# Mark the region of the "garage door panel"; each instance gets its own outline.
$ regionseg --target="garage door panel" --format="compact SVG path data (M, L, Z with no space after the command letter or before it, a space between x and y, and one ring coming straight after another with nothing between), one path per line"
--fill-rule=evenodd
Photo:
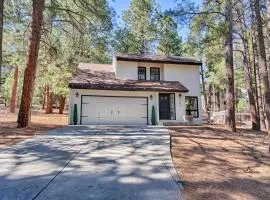
M134 125L147 125L147 98L131 97L133 98L127 97L121 97L87 96L82 96L82 117L81 124L113 124L118 125L116 124L123 125L127 124Z

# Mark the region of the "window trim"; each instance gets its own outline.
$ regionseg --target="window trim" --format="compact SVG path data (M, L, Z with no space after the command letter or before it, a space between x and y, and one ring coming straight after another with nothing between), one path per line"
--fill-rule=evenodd
M139 66L138 69L138 80L146 80L146 67L143 67ZM144 69L144 74L145 78L143 79L139 79L139 69Z
M150 80L155 81L160 81L160 68L156 67L150 67ZM151 77L152 71L153 69L157 69L158 71L159 76L159 80L153 80Z
M185 96L185 103L186 105L186 98L195 98L197 102L197 108L195 109L187 109L185 105L185 112L187 113L187 111L192 112L192 111L196 111L197 112L197 116L192 116L195 118L199 118L200 115L199 112L198 97L199 96Z

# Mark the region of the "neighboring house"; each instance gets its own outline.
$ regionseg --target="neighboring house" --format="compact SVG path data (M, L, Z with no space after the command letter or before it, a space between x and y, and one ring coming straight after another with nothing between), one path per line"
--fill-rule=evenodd
M122 54L114 54L113 65L99 64L89 64L83 63L79 64L78 69L69 83L70 92L69 111L69 123L74 125L73 120L74 105L77 104L78 124L86 125L91 124L134 125L151 125L152 110L154 106L156 122L159 124L163 122L185 122L185 115L194 115L194 122L200 123L201 119L200 76L199 67L202 63L196 60L179 57L169 57L140 55Z

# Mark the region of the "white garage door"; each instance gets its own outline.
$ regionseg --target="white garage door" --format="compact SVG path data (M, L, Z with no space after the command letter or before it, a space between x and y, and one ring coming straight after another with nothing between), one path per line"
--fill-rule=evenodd
M85 125L90 124L124 125L147 125L147 98L141 97L143 98L137 97L115 97L93 96L82 96L82 107L81 120L81 124Z

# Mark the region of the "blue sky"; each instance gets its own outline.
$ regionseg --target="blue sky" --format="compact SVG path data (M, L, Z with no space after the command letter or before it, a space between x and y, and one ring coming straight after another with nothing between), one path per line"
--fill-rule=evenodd
M113 7L116 13L116 19L119 25L121 22L122 12L128 8L131 1L132 0L108 0L110 5L111 6ZM162 11L164 11L168 9L172 9L176 7L177 3L177 1L175 0L156 0L156 1L159 5ZM179 27L179 33L183 39L186 39L186 37L188 30L187 26L183 26ZM202 0L190 0L192 1L199 5L201 4Z

